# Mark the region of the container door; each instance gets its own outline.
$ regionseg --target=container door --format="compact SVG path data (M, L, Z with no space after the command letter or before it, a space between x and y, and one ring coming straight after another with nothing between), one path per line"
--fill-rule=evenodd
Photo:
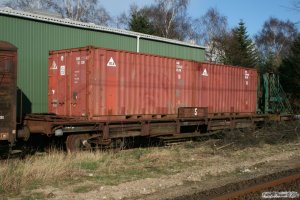
M177 109L184 106L184 102L182 100L183 95L184 91L183 92L184 86L184 79L183 81L184 75L184 70L185 70L183 66L183 62L180 60L176 60L176 91L175 90L176 96L176 107Z
M251 97L251 92L252 80L250 80L254 77L252 76L251 75L251 71L247 70L244 70L244 98L245 98L244 102L244 106L245 112L251 112L251 107L252 109L251 102L252 104L251 100L252 96Z
M48 90L48 110L50 113L54 113L60 115L67 115L67 101L66 103L67 95L67 88L66 67L66 62L65 55L63 54L57 54L49 57L48 66L48 85L49 83Z
M107 51L106 58L106 79L105 83L106 93L106 107L107 109L106 114L109 115L113 115L117 114L117 99L118 87L117 82L118 68L121 66L118 66L118 64L117 53L113 51Z
M72 59L71 58L70 63L68 66L69 82L69 86L70 90L68 96L68 103L70 110L69 112L71 116L87 116L89 115L87 106L87 89L88 91L87 84L87 76L89 76L89 72L87 60L87 51L83 50L84 51L73 52Z

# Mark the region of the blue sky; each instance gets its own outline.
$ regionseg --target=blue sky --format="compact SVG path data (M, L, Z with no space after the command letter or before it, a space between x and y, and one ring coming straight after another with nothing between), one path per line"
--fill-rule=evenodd
M211 7L217 8L221 14L227 16L228 22L230 27L233 27L239 24L240 19L243 19L247 27L248 32L250 36L252 36L261 30L264 22L270 17L274 17L278 18L282 20L290 20L293 22L300 22L300 12L297 12L291 9L290 8L295 0L190 0L190 4L188 9L188 13L194 18L200 17ZM109 12L112 16L116 16L121 13L128 10L130 4L134 2L138 5L141 6L148 4L148 5L155 1L153 0L101 0L100 2ZM299 31L300 28L300 23L297 25Z

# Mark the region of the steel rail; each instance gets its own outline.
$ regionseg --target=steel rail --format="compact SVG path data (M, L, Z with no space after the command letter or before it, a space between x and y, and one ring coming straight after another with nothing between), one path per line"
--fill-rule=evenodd
M297 180L300 179L300 173L298 173L293 175L292 175L282 178L268 182L259 184L251 187L234 192L230 193L214 198L212 199L215 200L224 200L238 198L242 196L244 196L250 193L254 193L270 188L287 183L289 183Z

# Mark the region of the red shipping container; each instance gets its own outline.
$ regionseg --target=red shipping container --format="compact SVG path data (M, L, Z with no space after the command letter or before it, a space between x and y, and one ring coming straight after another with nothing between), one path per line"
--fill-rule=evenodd
M60 115L73 116L86 116L90 119L101 119L105 116L156 115L177 115L179 107L207 107L210 114L221 113L256 113L257 81L257 73L255 69L251 69L231 66L211 64L139 53L91 47L73 49L51 51L49 57L48 107L50 112Z

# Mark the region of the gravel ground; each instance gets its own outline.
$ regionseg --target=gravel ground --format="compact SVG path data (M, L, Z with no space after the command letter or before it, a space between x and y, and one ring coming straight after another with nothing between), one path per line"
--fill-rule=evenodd
M127 182L112 186L104 185L96 185L93 183L86 182L62 188L47 187L31 191L32 194L42 193L47 197L58 200L63 199L108 199L112 200L121 199L130 200L141 199L145 200L168 199L198 199L204 197L222 194L229 189L233 190L239 187L233 184L229 187L228 184L244 181L245 185L249 184L247 180L268 174L282 171L282 170L295 168L300 166L300 148L291 149L289 146L288 150L283 149L275 155L267 154L259 160L255 159L246 159L241 161L218 155L205 158L208 163L213 163L212 165L194 166L189 168L183 172L172 175L164 175L158 178L148 178ZM74 192L74 188L78 187L83 184L89 185L93 188L91 191L80 193ZM254 154L263 150L262 148L249 148L242 151ZM212 188L222 188L219 192ZM242 152L236 152L231 154L237 154Z
M224 186L206 191L201 191L203 192L196 193L189 195L184 195L179 197L173 198L171 199L178 200L183 200L206 199L211 199L230 193L251 187L260 184L292 175L296 173L300 173L300 168L296 168L296 169L287 170L256 178L235 183L228 184ZM260 191L256 193L251 193L244 196L237 198L240 199L260 199L263 191L264 192L279 191L291 191L298 192L300 195L300 180L298 180L291 183L283 184L276 187L265 189L267 190Z

